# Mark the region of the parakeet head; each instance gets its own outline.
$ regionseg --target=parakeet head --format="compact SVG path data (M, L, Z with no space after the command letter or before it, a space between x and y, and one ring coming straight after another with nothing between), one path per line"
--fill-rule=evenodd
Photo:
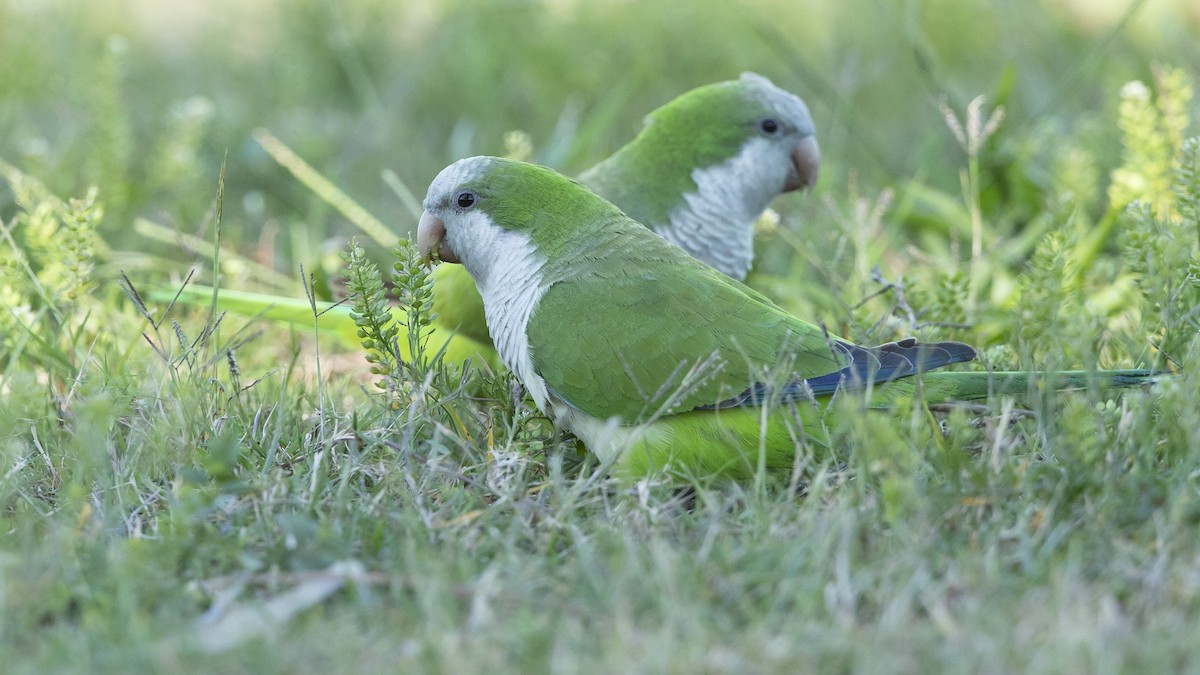
M762 179L775 178L774 185L763 185L764 191L776 193L810 187L817 181L819 166L819 147L814 135L814 124L806 105L799 97L776 86L764 76L746 72L737 80L712 84L692 90L649 114L643 134L651 140L660 135L673 152L693 154L689 164L700 169L732 159L738 153L752 153L751 163L757 165ZM690 143L676 142L678 134L692 135Z
M515 248L536 247L542 257L553 256L564 247L578 242L577 231L611 219L627 220L617 207L595 195L571 179L547 168L513 160L480 156L460 160L444 169L431 184L424 202L424 212L418 228L418 243L423 256L464 264L477 280L492 261L515 263Z
M579 176L581 181L596 193L619 205L628 215L686 251L691 256L733 278L744 279L754 260L753 224L762 212L780 193L812 186L817 180L820 155L811 116L804 102L797 96L779 88L762 76L746 72L739 79L702 86L682 95L649 114L640 135L610 157Z

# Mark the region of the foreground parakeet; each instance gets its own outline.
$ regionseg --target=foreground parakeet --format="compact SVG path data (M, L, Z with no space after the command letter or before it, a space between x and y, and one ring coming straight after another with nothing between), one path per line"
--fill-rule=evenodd
M538 408L583 440L589 449L626 476L664 467L686 474L746 476L762 461L767 468L791 467L799 424L811 431L836 422L829 402L836 391L872 389L874 406L913 394L920 379L928 400L987 397L990 374L927 372L976 358L973 348L957 342L919 343L912 338L868 349L827 335L822 329L791 316L757 292L705 266L630 219L615 206L549 169L499 158L477 157L458 161L441 172L429 189L418 231L418 244L426 256L460 264L474 277L482 296L489 330L501 358L525 386ZM1150 372L1124 370L1110 378L1115 385L1142 382ZM764 414L764 402L789 414Z
M753 224L772 200L781 193L813 186L819 171L819 152L812 120L803 100L758 75L746 72L737 80L707 85L690 91L649 114L640 134L610 157L580 175L578 180L699 260L736 279L744 279L753 262ZM434 271L436 332L430 345L435 350L446 344L448 361L458 361L475 352L493 360L482 302L471 277L460 267L443 266ZM221 291L220 308L311 326L312 314L308 301ZM321 318L320 324L356 341L354 326L346 309L336 309ZM209 302L211 289L195 286L185 290L179 301L189 304Z

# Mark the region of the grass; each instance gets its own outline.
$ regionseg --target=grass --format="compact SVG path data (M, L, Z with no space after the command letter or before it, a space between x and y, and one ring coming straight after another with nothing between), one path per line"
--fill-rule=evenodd
M699 11L621 3L261 3L96 4L0 2L0 223L0 648L7 672L84 671L328 672L349 670L1150 672L1195 670L1200 627L1200 376L1195 371L1200 299L1200 147L1191 142L1199 17L1187 2L1114 4L944 2L707 4ZM755 68L808 99L827 159L817 195L778 200L779 223L763 230L754 284L797 313L863 343L909 334L973 342L993 367L1173 367L1180 375L1151 389L1118 396L1091 391L991 403L990 414L950 413L935 443L917 420L865 417L844 430L832 456L813 456L799 475L681 492L666 483L610 481L518 395L508 374L465 377L436 363L367 362L306 335L232 317L144 317L120 286L144 287L195 267L205 281L303 295L297 262L323 298L341 290L343 242L364 218L401 232L413 223L391 184L417 193L444 164L468 153L504 152L506 131L525 130L535 160L575 173L628 139L643 113L689 87L734 75ZM379 247L354 252L350 288L374 290L373 259L409 299L422 299L423 277L410 260ZM970 102L982 93L975 142L961 147L941 108L970 136ZM307 161L311 175L276 163L281 146ZM983 140L983 124L998 105L1005 119Z

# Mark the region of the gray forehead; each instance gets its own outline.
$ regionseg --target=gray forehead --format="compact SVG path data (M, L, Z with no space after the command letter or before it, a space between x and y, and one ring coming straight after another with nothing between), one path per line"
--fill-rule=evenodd
M798 96L776 86L766 77L750 72L746 72L741 75L740 80L744 90L765 107L793 121L800 130L812 133L814 127L810 113L804 101Z
M477 156L459 160L448 166L440 172L430 185L422 207L427 210L436 207L439 202L444 202L447 196L464 183L475 180L483 176L492 165L495 158L482 156Z

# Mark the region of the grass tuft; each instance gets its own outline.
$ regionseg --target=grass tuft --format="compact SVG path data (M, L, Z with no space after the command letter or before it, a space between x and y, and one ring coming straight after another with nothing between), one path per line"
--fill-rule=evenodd
M1192 78L1198 16L1190 3L1126 3L1117 8L1037 0L861 6L840 2L673 5L669 3L291 3L255 2L81 7L0 2L0 327L0 643L7 671L329 672L342 670L1091 672L1196 670L1200 625L1200 511L1196 497L1200 449L1200 152ZM755 69L805 96L813 111L825 161L817 197L784 196L762 228L753 283L791 310L855 341L880 342L907 334L977 343L989 367L1154 367L1176 372L1143 391L1047 394L895 419L860 415L800 453L794 473L745 484L618 482L531 406L509 372L449 366L433 348L430 277L401 233L419 214L419 189L444 165L469 153L511 154L575 173L632 137L644 113L685 89ZM278 326L159 305L138 289L189 269L214 284L351 298L363 349L350 355ZM410 343L397 344L397 321L409 327Z

